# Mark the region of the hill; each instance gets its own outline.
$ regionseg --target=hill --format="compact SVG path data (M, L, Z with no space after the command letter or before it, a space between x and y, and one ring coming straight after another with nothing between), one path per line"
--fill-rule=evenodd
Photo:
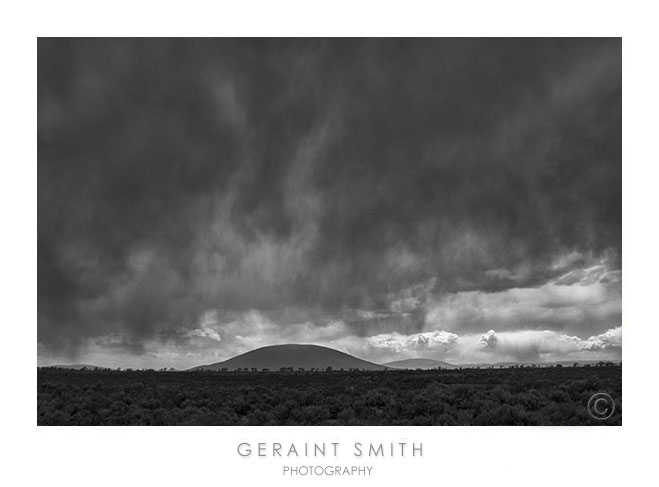
M363 360L343 352L326 347L316 345L300 344L287 344L281 345L268 346L253 350L219 363L195 367L189 370L222 370L250 369L255 368L259 370L266 369L273 371L279 371L281 367L291 368L295 370L302 368L306 370L317 369L324 370L331 366L333 370L345 369L374 370L383 370L388 367Z
M398 369L432 369L440 367L443 368L456 368L456 365L450 364L446 362L425 358L415 358L389 362L382 364L388 367Z

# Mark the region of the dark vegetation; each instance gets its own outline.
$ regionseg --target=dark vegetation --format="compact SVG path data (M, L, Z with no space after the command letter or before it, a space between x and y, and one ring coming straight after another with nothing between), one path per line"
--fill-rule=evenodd
M189 372L38 369L37 421L39 425L621 425L622 367L617 364L587 367L573 367L397 371L271 372L223 372L211 371ZM588 399L596 392L608 392L616 401L616 411L609 419L601 421L591 418L587 410Z

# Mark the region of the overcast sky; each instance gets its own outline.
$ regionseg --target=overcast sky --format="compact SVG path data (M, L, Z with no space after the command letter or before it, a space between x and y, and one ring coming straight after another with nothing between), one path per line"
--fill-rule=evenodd
M40 39L38 43L38 351L40 364L80 362L123 367L185 367L215 362L260 346L289 342L324 344L375 362L425 356L457 363L621 358L621 43L619 39L252 40Z

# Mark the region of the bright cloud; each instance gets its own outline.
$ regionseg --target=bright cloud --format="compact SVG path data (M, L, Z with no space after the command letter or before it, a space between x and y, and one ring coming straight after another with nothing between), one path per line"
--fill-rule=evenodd
M455 334L441 330L436 331L420 333L409 335L404 335L397 333L383 334L369 337L368 341L373 347L386 349L392 351L399 352L432 350L444 350L454 345L458 342L459 337Z
M427 305L425 315L425 328L430 329L439 328L460 334L475 333L480 330L495 329L505 331L528 329L542 330L546 329L563 330L575 334L595 333L610 326L610 323L620 322L622 315L621 309L622 305L619 273L591 269L590 273L580 274L581 278L579 282L574 282L575 276L568 278L564 276L556 282L550 282L539 287L513 288L497 292L471 291L447 294L436 299ZM594 280L596 273L598 278Z
M601 334L584 339L574 336L565 335L549 330L527 330L497 333L492 329L480 337L479 343L486 352L494 354L500 358L507 358L524 361L535 360L569 359L573 357L581 359L588 358L588 354L583 352L600 352L594 358L607 356L609 358L619 358L622 342L621 326L608 330Z
M213 340L220 342L221 338L219 334L214 330L210 328L198 328L196 329L188 330L185 334L189 337L207 338Z

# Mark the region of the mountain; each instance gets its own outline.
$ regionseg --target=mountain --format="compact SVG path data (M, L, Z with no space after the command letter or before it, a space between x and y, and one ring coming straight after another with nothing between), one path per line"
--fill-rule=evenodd
M434 369L439 367L444 368L455 368L458 366L444 362L426 358L415 358L390 362L383 364L388 367L398 369Z
M189 370L233 370L246 368L250 369L255 368L259 370L266 369L277 371L283 367L291 367L295 370L302 368L306 370L315 369L324 370L331 366L333 370L345 369L376 370L383 370L388 367L366 361L337 350L317 345L299 344L280 345L268 346L253 350L219 363L195 367Z

